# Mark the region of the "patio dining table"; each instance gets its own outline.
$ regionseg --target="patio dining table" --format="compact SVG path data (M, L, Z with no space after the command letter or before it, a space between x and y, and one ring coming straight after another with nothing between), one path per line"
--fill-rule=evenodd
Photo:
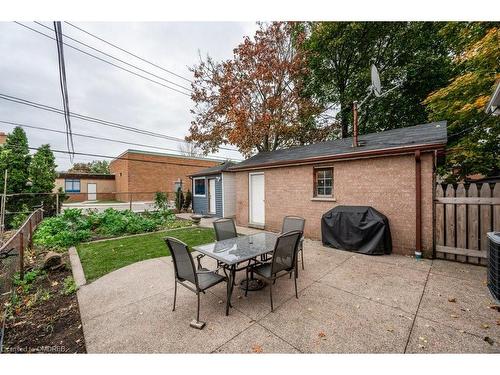
M223 264L225 269L229 271L227 286L226 315L228 315L231 304L231 298L237 265L243 262L248 261L272 251L275 245L278 235L270 232L259 232L259 233L227 239L193 247L194 250L213 258Z

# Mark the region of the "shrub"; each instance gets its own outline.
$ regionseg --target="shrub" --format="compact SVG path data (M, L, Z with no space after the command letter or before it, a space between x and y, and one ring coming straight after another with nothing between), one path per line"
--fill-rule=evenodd
M154 202L154 206L157 211L161 211L168 210L168 201L166 193L162 192L156 192L155 195Z
M63 287L62 294L67 295L68 295L72 294L76 292L78 288L77 287L73 277L72 276L68 276L64 279L63 283Z
M109 237L130 234L149 232L165 228L175 228L189 226L190 222L176 219L174 214L169 210L159 212L146 212L142 214L132 212L128 210L124 211L119 211L109 208L103 212L91 211L85 215L78 209L70 209L66 210L59 216L45 219L38 227L34 235L33 240L35 245L47 248L62 249L87 241L98 238Z
M175 202L177 211L180 212L181 212L184 204L184 195L182 191L181 187L179 187L176 193L176 198Z
M190 208L192 200L192 195L189 189L188 190L185 196L184 209L185 210L187 211Z
M29 215L29 207L25 204L24 203L21 207L21 211L17 213L13 216L11 220L10 225L13 229L16 229L20 227L28 217Z

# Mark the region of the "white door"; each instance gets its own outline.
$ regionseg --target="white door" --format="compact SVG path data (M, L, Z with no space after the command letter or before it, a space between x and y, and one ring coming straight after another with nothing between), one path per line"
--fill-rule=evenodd
M94 183L89 183L88 182L87 187L88 200L97 200L97 185Z
M252 174L252 172L249 176L249 185L250 205L249 209L250 211L250 215L249 219L251 224L265 225L265 201L264 178L264 173Z
M214 214L216 213L215 194L215 179L209 179L208 200L209 198L209 213Z

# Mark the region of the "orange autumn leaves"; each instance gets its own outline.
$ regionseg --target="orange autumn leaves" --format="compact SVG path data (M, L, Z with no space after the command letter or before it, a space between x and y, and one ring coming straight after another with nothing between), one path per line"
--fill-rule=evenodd
M315 105L311 99L303 95L303 78L308 71L304 53L297 48L302 43L303 35L292 33L292 25L284 22L274 22L268 25L262 25L255 35L254 39L246 38L234 51L234 57L230 60L215 63L209 56L192 69L195 77L192 98L195 104L192 110L194 117L187 140L195 143L206 152L215 152L221 144L234 144L246 157L257 151L270 151L280 148L324 139L328 133L325 128L305 124L310 117L319 112L319 107Z

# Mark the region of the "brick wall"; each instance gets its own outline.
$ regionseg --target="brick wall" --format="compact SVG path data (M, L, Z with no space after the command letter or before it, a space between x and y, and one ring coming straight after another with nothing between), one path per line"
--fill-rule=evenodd
M316 239L321 239L321 227L320 222L322 214L337 205L365 205L372 206L388 217L392 234L394 253L413 254L415 247L415 159L413 155L404 155L345 161L337 161L314 166L334 166L334 190L335 202L313 200L313 165L263 169L265 180L265 225L267 230L280 231L284 215L299 215L306 219L305 236ZM426 251L432 251L433 179L433 153L424 153L422 157L422 248ZM236 172L237 191L236 198L237 211L236 218L239 225L248 225L248 172Z
M109 168L111 173L115 175L115 191L117 192L116 196L116 200L122 201L126 202L130 200L129 194L124 194L121 192L128 192L129 186L128 160L119 159L117 160L113 160L110 164Z
M115 196L114 192L116 188L115 184L115 180L111 179L87 178L80 178L80 193L65 193L68 195L68 199L65 202L69 203L74 202L80 202L88 200L87 188L89 183L93 183L96 184L97 194L97 200L114 200ZM55 183L55 187L52 192L57 192L60 186L64 191L65 187L65 178L56 178Z
M191 190L191 181L188 176L203 169L220 164L220 161L208 160L192 158L171 156L151 153L151 154L128 152L120 157L135 159L133 160L116 160L111 163L110 168L111 172L116 176L117 199L126 201L131 198L126 194L119 194L122 192L133 192L133 200L152 200L154 197L154 193L148 193L157 191L168 192L174 192L174 183L180 178L182 181L184 191Z

